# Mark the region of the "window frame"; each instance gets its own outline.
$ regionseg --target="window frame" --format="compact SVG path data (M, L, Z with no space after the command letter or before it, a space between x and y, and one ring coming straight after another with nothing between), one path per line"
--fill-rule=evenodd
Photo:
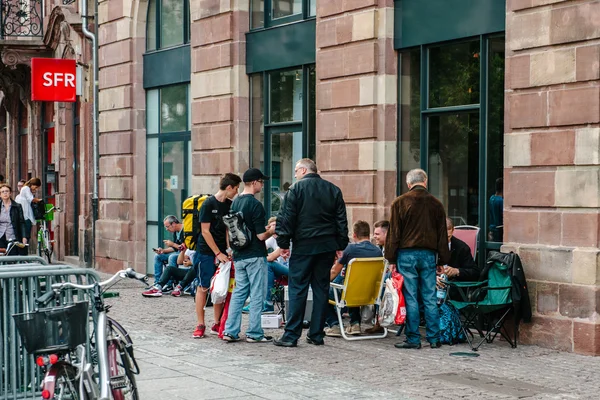
M289 68L265 71L250 75L250 93L253 93L252 85L254 85L252 77L261 74L262 76L262 112L263 146L262 153L264 165L264 174L271 177L272 169L272 136L276 134L298 132L302 132L302 157L315 158L314 152L316 148L316 132L310 127L317 125L313 123L311 126L310 107L316 107L316 97L314 104L311 101L310 94L311 76L311 69L316 71L315 64L307 64L305 65ZM277 122L271 123L269 121L271 95L270 90L270 75L273 73L302 70L302 121ZM251 131L249 145L249 165L252 167L258 167L258 163L255 159L255 155L253 151L254 143L254 135ZM266 195L272 193L272 183L267 179L263 190ZM266 213L270 216L272 212L270 201L266 201L266 197L263 196ZM250 102L250 126L254 125L253 124L252 118L253 114L253 102Z
M489 220L487 188L493 182L488 182L488 155L489 81L488 72L490 67L489 62L490 51L489 44L494 39L506 39L505 32L480 35L444 42L423 45L400 49L398 60L398 72L399 78L397 82L398 104L398 124L397 137L400 145L402 135L402 113L400 108L402 104L402 62L403 52L419 48L420 52L419 72L420 76L420 130L419 134L420 142L420 168L428 172L429 156L429 117L472 112L479 112L479 136L478 209L479 217L478 264L483 267L486 257L486 252L492 250L499 250L503 243L489 241L487 237L487 229ZM430 72L429 55L430 49L443 46L471 42L475 40L479 40L479 58L480 62L479 75L479 102L475 104L437 107L429 107L429 99L430 93L429 86ZM401 194L405 184L402 180L402 173L397 173L397 195ZM402 166L402 145L397 147L397 165Z
M162 47L162 36L161 32L162 24L162 6L163 0L154 0L155 12L155 30L156 46L153 50L148 49L148 42L146 39L146 53L150 53L173 48L180 46L188 45L190 43L191 25L191 21L190 0L183 0L184 4L183 23L183 40L181 43L172 45L166 47ZM149 20L150 11L152 6L152 1L150 1L146 15L147 21ZM146 34L149 28L148 22L146 25Z
M317 0L302 0L302 11L299 13L283 17L276 18L272 18L272 10L273 2L278 0L264 0L263 21L263 26L252 27L253 0L249 0L249 19L250 32L254 31L261 30L309 19L316 18L316 14L311 16L311 5L314 1L315 5Z

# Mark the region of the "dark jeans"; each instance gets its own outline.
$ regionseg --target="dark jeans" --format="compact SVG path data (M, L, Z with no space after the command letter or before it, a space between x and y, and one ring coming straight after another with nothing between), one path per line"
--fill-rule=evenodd
M326 326L332 327L339 324L336 310L336 306L329 304L327 305L327 309ZM352 307L348 309L350 317L350 324L360 324L361 320L360 307ZM341 294L341 290L330 287L329 290L329 300L335 300L333 291L336 290L338 291L338 300ZM335 277L332 283L343 284L345 277L342 277L341 274Z
M162 287L170 281L180 281L181 288L184 288L190 284L194 280L197 275L197 273L194 267L185 267L183 268L171 266L167 266L161 275L161 279L156 283Z
M289 272L289 268L275 261L271 262L267 262L268 267L267 284L267 290L266 295L265 302L272 305L272 290L274 286L275 280L276 278L280 278L284 276L288 276Z
M0 248L7 248L8 244L8 240L6 239L6 235L2 235L4 236L0 237ZM17 247L13 247L10 252L11 253L5 254L8 256L14 255L18 255L20 249Z
M295 342L301 337L309 286L312 286L313 300L313 306L309 331L307 336L316 341L321 341L324 337L324 329L328 300L329 278L329 272L335 258L335 251L311 255L303 255L292 252L290 259L290 265L288 279L289 303L289 317L285 328L285 332L281 339L290 342Z
M26 218L25 223L25 227L24 238L26 238L28 242L29 244L30 242L31 233L32 227L32 222ZM19 254L21 255L25 255L25 256L29 254L29 245L25 247L19 249Z

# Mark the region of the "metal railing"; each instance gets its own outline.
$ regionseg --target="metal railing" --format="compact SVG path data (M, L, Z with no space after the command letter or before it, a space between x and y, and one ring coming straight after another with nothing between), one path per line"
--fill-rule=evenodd
M1 14L0 21L0 39L15 39L27 37L43 38L43 0L0 0L0 10Z
M47 261L43 258L38 256L32 255L26 256L0 256L0 266L4 265L25 264L37 264L48 265Z
M19 399L33 399L40 398L40 387L43 376L41 369L36 365L33 355L27 353L23 346L12 316L16 314L34 311L37 307L35 300L47 291L51 284L59 282L69 281L84 284L99 281L99 277L94 270L75 268L65 265L20 264L0 266L0 400ZM89 301L87 294L79 290L71 289L61 292L61 304L69 304L79 301Z

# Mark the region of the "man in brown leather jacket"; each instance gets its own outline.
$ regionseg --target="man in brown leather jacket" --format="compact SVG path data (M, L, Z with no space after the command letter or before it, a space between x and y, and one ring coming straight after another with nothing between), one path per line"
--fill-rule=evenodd
M446 224L446 214L442 203L427 191L427 173L420 169L409 170L406 180L409 192L399 197L392 203L390 225L385 244L385 256L391 264L396 263L398 272L404 276L403 294L405 299L407 315L406 322L406 342L396 344L396 348L420 349L421 345L419 327L419 314L418 293L420 292L424 307L426 326L426 338L432 348L440 348L439 329L439 314L436 302L436 268L449 262L449 254Z

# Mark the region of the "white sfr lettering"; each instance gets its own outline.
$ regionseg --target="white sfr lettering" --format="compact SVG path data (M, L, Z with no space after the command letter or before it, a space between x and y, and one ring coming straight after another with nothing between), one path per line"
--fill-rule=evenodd
M59 73L45 72L43 75L43 86L48 87L55 86L53 87L58 87L60 82L65 87L70 87L75 88L75 75L71 73Z

